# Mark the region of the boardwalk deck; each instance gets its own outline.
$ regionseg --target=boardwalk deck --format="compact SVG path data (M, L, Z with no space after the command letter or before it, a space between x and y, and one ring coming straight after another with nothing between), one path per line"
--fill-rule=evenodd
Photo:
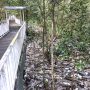
M0 39L0 60L7 49L13 39L18 31L20 27L18 27L14 28L16 27L12 28L12 30L10 30L10 32Z

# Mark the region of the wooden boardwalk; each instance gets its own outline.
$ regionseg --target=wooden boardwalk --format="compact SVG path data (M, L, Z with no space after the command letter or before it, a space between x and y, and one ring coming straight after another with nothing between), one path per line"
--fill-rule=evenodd
M9 34L7 34L3 37L0 39L0 59L1 59L8 47L15 36L18 31L20 27L16 26L16 28L14 27L15 28L10 28L10 31L7 33Z

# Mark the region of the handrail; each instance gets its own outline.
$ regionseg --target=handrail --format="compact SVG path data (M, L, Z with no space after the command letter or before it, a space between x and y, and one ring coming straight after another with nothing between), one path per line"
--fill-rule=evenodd
M6 61L5 57L6 59L10 52L10 49L7 49L3 56L2 57L0 61L0 70L1 70L4 64L5 60ZM10 44L8 48L11 48L15 42L22 28L25 24L25 21L22 26L20 28L16 35Z
M0 90L14 90L15 83L17 76L17 72L20 58L23 44L25 37L26 24L24 21L22 25L20 28L10 44L6 51L2 57L0 61Z
M20 28L16 35L12 41L10 45L11 46L14 44L22 28L25 24L25 21L22 26Z
M0 38L4 36L8 31L9 33L9 26L7 22L3 22L5 23L1 23L0 26Z

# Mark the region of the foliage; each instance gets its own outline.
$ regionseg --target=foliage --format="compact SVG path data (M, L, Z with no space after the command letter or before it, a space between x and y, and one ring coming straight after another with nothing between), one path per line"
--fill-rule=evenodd
M71 0L71 2L67 5L66 6L65 1L63 4L61 8L61 10L63 13L62 12L63 16L59 19L63 19L61 21L61 26L62 24L61 29L59 26L60 40L60 41L55 49L56 49L55 53L56 51L59 55L57 56L62 55L64 59L65 56L72 56L75 60L75 57L73 57L73 52L77 51L82 52L86 55L86 52L88 55L87 50L89 47L90 49L90 46L87 45L90 43L90 39L89 32L90 34L89 30L90 32L89 28L90 28L88 24L89 24L89 19L88 8L87 4L88 6L87 2L88 4L87 0L86 1L82 0ZM77 59L80 61L77 62L76 67L80 68L80 69L84 67L85 64L84 63L86 59L82 60L84 59L79 59L81 60ZM79 62L83 62L83 64L82 64Z
M35 35L35 32L31 29L33 28L29 29L28 30L26 33L28 40L31 41L34 39Z

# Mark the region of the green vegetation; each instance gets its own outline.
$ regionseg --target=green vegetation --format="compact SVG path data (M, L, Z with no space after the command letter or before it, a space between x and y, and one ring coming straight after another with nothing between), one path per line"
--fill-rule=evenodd
M32 60L25 60L29 63L29 69L31 66L31 70L33 67L33 72L37 67L35 65L36 63L34 62L35 60L35 58L37 62L41 64L41 68L39 65L40 72L39 74L36 75L39 76L43 79L44 88L48 88L50 85L52 89L46 89L49 90L56 90L55 84L57 83L59 77L60 81L59 82L63 83L64 80L67 75L72 76L70 82L77 87L74 82L76 82L76 84L80 84L78 80L76 79L75 81L75 74L76 72L78 75L78 72L83 72L87 66L90 66L90 21L90 1L88 0L1 0L0 3L0 21L4 19L5 17L5 12L3 8L3 6L26 6L27 8L25 11L25 18L27 25L27 33L26 31L27 37L27 42L25 42L29 44L32 43L33 49L32 48L27 52L31 52L30 58L31 57L33 57L33 61L35 64L33 65L30 63L29 62ZM26 82L27 80L30 84L30 80L31 76L34 76L33 74L36 74L36 71L34 73L30 71L29 79L27 78ZM10 12L8 13L15 14L18 18L19 16L18 11L13 11L12 13ZM48 75L46 75L45 73L48 69L50 71ZM39 47L38 50L34 51L36 49L38 49L34 46ZM50 78L50 79L47 78L47 76L51 77ZM38 52L39 50L40 47L40 53ZM47 69L45 72L44 68ZM35 77L33 80L35 80L36 76ZM81 86L83 86L82 83L81 84ZM26 72L27 76L29 73L27 74ZM43 75L41 75L40 74L41 73ZM66 76L64 75L65 73L66 75ZM41 76L43 76L43 78L42 78ZM78 76L76 76L76 77L80 77ZM81 81L82 82L84 83L85 82ZM39 87L36 85L37 87L35 88ZM41 88L42 86L42 85L40 86ZM69 88L65 89L68 90L68 89ZM29 53L28 56L29 58ZM37 61L39 60L40 62ZM50 80L50 84L49 81L49 80ZM32 87L33 83L31 86ZM36 54L36 58L35 56Z

